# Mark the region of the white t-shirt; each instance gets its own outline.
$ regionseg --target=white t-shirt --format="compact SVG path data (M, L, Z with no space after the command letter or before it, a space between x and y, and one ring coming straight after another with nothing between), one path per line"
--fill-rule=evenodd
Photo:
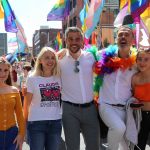
M52 76L52 77L31 76L30 76L27 80L27 92L32 93L33 95L29 110L28 121L32 121L49 120L54 120L61 119L61 114L62 114L60 106L60 97L61 85L60 78Z

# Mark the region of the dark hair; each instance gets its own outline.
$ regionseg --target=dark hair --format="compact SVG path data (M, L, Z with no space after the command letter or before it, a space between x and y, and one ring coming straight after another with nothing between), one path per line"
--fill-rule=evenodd
M132 15L126 15L123 20L122 26L123 25L133 24L134 22Z
M29 71L31 70L31 66L23 66L23 69Z
M10 63L3 57L0 57L0 64L4 64L8 65L8 66L10 70L11 66ZM6 84L11 85L12 85L11 74L10 76L10 71L9 69L9 74L7 80L6 79Z
M65 40L68 36L68 33L71 32L79 32L80 33L82 38L84 38L83 33L81 29L77 27L68 27L65 32Z
M119 27L117 31L117 35L118 33L121 29L127 29L131 31L133 37L134 37L134 33L132 28L131 28L127 25L123 25Z

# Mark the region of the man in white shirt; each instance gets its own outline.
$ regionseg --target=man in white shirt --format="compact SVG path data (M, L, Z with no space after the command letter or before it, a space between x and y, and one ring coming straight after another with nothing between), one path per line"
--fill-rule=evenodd
M131 89L131 80L132 76L135 72L135 70L132 66L122 69L121 70L121 65L119 69L118 67L114 72L110 73L106 73L104 74L103 83L100 89L100 93L99 102L100 103L99 107L99 111L103 121L109 127L108 136L108 149L111 150L119 150L117 149L124 150L128 150L128 147L124 139L124 136L126 128L125 122L126 116L125 107L124 107L128 99L132 96ZM133 30L126 26L122 26L118 31L117 36L117 40L118 50L115 56L113 57L118 58L120 58L126 60L131 57L131 51L130 49L132 45L134 38ZM113 60L111 65L113 66Z
M80 29L76 27L70 27L66 29L65 38L67 47L67 51L65 56L60 60L61 73L62 85L62 97L63 105L62 103L63 113L62 118L65 136L65 139L67 150L80 150L80 131L83 135L84 141L86 146L86 150L99 150L100 144L100 131L97 111L93 101L93 76L92 67L94 62L95 62L94 58L92 54L88 52L82 51L83 43L83 35Z

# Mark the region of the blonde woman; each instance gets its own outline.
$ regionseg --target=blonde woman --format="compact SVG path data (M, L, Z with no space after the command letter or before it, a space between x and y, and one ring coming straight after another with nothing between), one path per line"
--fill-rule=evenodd
M24 137L25 129L25 125L23 115L21 100L19 92L16 87L12 86L10 74L11 65L9 64L5 58L1 57L0 58L0 150L22 150L22 145Z
M57 57L55 52L52 48L48 47L43 47L38 56L36 61L35 68L31 76L28 77L27 82L27 92L24 103L24 115L27 122L27 127L29 139L30 150L58 150L59 142L60 142L61 132L62 127L61 124L61 118L60 97L61 86L60 77L60 69L58 64Z

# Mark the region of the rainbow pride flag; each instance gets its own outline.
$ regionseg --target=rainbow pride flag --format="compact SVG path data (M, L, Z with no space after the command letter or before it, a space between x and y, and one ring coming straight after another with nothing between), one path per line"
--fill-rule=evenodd
M47 21L59 21L63 20L69 15L70 1L71 0L58 0L57 2L48 14L47 17Z
M56 39L58 42L59 50L62 49L62 41L61 37L60 32L58 32L56 38Z
M129 7L130 11L129 11L131 14L133 18L134 19L140 16L146 9L149 5L150 1L150 0L130 0L129 3ZM136 21L138 21L137 19Z
M1 4L4 11L4 15L5 29L7 32L11 32L16 33L18 31L15 21L16 18L12 9L11 8L10 4L9 4L8 0L1 0Z

